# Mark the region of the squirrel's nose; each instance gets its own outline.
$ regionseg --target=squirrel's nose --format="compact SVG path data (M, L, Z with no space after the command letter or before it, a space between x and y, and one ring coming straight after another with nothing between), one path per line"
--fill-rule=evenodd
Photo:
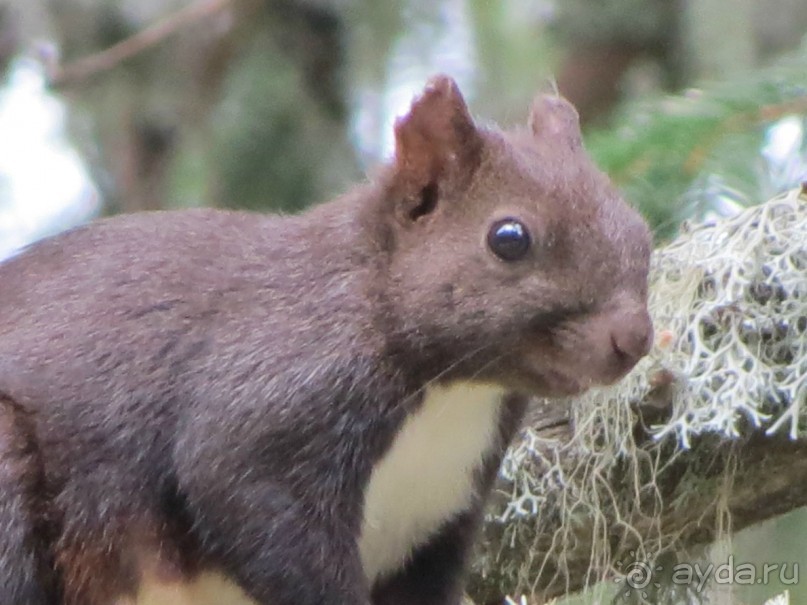
M651 320L645 308L625 318L624 322L613 331L611 337L613 347L619 358L632 366L648 353L652 345L653 337L653 329Z

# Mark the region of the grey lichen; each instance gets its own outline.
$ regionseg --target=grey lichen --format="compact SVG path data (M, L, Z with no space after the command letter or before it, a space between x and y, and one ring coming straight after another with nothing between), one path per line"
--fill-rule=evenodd
M673 432L687 448L692 436L713 431L731 437L739 435L746 420L756 427L766 427L769 434L785 428L794 440L798 435L802 404L807 396L807 204L800 191L796 190L746 211L728 221L695 227L655 255L651 303L658 329L672 332L672 346L657 353L656 360L682 378L673 398L673 420L656 429L657 439Z

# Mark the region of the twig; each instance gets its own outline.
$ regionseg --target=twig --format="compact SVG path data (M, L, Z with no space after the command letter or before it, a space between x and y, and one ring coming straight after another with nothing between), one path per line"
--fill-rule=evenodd
M181 9L139 32L104 50L77 60L63 67L57 65L51 68L49 81L52 87L64 87L80 82L111 69L142 52L157 45L184 27L217 14L229 5L233 0L202 0Z

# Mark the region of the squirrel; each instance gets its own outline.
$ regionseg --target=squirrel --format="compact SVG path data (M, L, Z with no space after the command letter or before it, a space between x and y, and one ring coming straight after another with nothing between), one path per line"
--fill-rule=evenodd
M395 123L395 157L367 182L300 215L278 216L208 209L140 213L103 219L36 243L0 265L0 599L4 605L71 605L152 604L161 587L220 586L258 605L458 605L471 549L497 469L531 397L570 396L621 379L648 351L654 336L646 305L651 236L648 227L586 155L575 108L557 95L537 96L526 126L508 131L476 125L453 79L437 75ZM234 604L232 596L209 600Z

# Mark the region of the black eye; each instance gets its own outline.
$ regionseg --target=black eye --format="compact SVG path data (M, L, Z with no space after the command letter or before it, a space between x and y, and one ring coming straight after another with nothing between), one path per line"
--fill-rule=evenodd
M516 219L509 218L498 221L492 225L488 233L487 240L488 245L495 255L503 260L508 261L515 261L520 259L525 256L531 244L531 239L528 231L525 225Z

